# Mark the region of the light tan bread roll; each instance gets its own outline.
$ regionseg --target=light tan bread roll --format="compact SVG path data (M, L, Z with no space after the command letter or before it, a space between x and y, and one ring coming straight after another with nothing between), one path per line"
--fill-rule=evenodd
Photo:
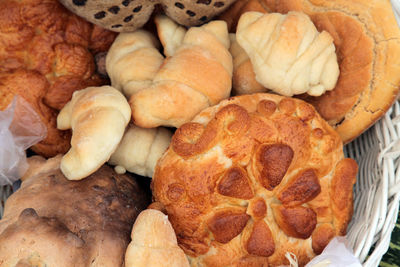
M268 0L244 0L237 2L219 18L226 20L230 30L235 31L236 24L242 14L248 11L259 11L265 13L276 13L286 14L291 11L303 12L309 16L319 32L327 31L333 38L340 70L338 81L334 89L318 97L310 96L306 94L298 96L313 105L325 120L336 129L346 144L358 136L376 122L389 108L397 97L400 86L399 66L400 44L400 31L394 15L390 1L372 0L313 0L309 1L297 0L272 1ZM252 79L246 74L246 79Z
M162 127L154 128L141 128L131 124L126 131L122 139L115 152L111 156L108 162L112 165L116 165L115 170L118 172L123 172L127 171L151 178L153 175L155 166L158 160L169 146L172 134L168 129Z
M131 111L128 103L124 96L117 90L109 86L101 87L89 87L83 90L77 91L73 94L72 100L66 104L57 117L57 127L62 130L72 129L71 149L64 156L61 162L61 170L66 177L71 180L79 180L84 178L94 172L104 164L110 157L117 147L123 136L125 129L130 119Z
M111 77L113 86L123 91L130 99L133 119L136 125L146 128L151 128L163 125L177 127L188 121L204 108L215 104L230 96L232 72L232 58L228 50L230 45L226 23L222 21L213 21L200 27L191 27L182 38L184 30L168 18L162 17L156 20L160 38L164 46L166 55L171 55L164 60L161 54L157 51L155 42L150 33L143 31L121 34L113 44L107 57L107 70ZM175 29L179 33L174 35ZM146 51L146 56L141 55Z
M152 209L148 209L141 212L137 218L133 227L131 235L132 240L127 249L125 257L125 267L157 267L161 266L182 267L190 267L189 263L182 249L178 245L175 233L166 215L157 210Z
M310 19L306 14L299 12L290 12L285 15L277 13L264 14L260 12L247 12L242 15L238 23L236 37L238 43L245 50L249 57L253 66L257 81L265 87L270 89L282 95L289 96L306 93L313 96L321 96L326 90L331 90L335 87L339 74L339 69L333 39L328 32L324 31L319 33Z
M233 72L232 89L234 94L237 95L249 94L261 92L265 92L267 89L262 85L256 81L254 72L252 64L249 57L244 49L237 42L235 34L230 34L231 45L230 50L233 60Z

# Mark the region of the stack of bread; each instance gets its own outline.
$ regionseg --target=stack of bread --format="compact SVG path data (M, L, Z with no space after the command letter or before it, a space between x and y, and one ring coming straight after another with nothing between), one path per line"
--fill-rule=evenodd
M333 237L345 235L353 212L353 189L358 167L354 160L344 157L343 144L353 140L375 122L392 104L399 92L400 70L396 62L400 53L400 35L388 1L318 1L284 0L196 1L203 19L191 14L190 1L138 1L134 7L139 17L130 23L113 28L132 30L115 36L86 22L65 10L54 0L28 2L15 1L0 2L9 12L10 19L0 19L0 67L0 94L4 96L0 108L4 108L14 94L19 94L31 103L48 127L48 137L32 150L48 157L61 154L48 160L34 157L29 159L31 166L23 180L21 189L9 198L0 226L0 265L9 266L271 266L288 265L287 252L295 255L299 265L303 266L322 251ZM90 20L95 21L103 15L105 26L112 28L121 7L117 4L106 11L98 10ZM92 16L94 1L61 1L82 16ZM109 81L95 72L93 54L106 50L105 67ZM151 194L137 184L143 179L133 174L151 177ZM175 8L183 10L192 18L180 20ZM154 10L156 14L146 27L140 28ZM210 19L231 4L230 8L216 20ZM56 10L58 15L48 16L44 10ZM182 26L198 24L199 18L204 25L193 27ZM129 7L132 1L122 1L123 7ZM145 210L151 197L154 202ZM163 3L159 10L155 3Z

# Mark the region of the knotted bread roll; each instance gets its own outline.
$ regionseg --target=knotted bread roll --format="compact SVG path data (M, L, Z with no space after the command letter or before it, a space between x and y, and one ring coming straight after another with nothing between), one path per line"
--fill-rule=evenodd
M73 94L72 100L66 104L57 117L57 127L62 130L72 129L71 149L64 156L61 162L61 170L66 177L71 180L79 180L89 175L94 172L104 164L110 157L117 147L122 138L126 127L130 120L131 111L128 103L123 95L117 90L109 86L101 87L89 87L83 90L77 91Z
M332 90L335 86L339 75L339 69L333 39L328 32L324 31L319 33L310 19L306 14L298 12L290 12L286 15L275 13L265 14L258 12L247 12L242 15L238 23L236 37L239 44L247 53L253 66L257 81L265 87L285 96L289 96L306 93L313 96L320 96L328 90Z
M160 266L183 267L190 267L189 263L182 249L178 245L175 233L168 219L168 217L158 210L150 209L141 212L137 218L133 227L131 235L132 240L127 249L125 257L125 267L156 267Z
M107 71L111 77L112 85L129 97L134 121L137 125L146 128L156 127L161 125L178 127L191 119L199 112L208 106L216 104L230 95L232 72L232 58L228 50L230 43L226 23L222 21L213 21L200 27L190 28L186 33L184 29L179 28L180 34L178 40L169 38L174 36L173 32L178 28L177 24L165 17L157 20L158 31L168 57L164 60L163 56L157 51L157 43L150 33L143 31L138 31L131 33L124 33L119 35L107 55L106 64Z

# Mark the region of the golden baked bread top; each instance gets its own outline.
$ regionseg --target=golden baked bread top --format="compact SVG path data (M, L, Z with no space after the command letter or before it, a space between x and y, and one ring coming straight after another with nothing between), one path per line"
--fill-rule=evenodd
M104 84L105 80L100 78L95 72L95 67L93 55L102 51L106 51L114 40L115 34L93 25L71 13L55 0L21 0L0 1L0 9L2 13L0 20L0 110L5 109L15 95L19 95L29 102L47 126L48 134L47 138L33 147L36 152L47 157L56 155L60 153L64 153L69 149L70 133L56 130L56 122L57 113L70 99L74 91L82 88Z
M177 235L179 244L190 257L192 266L225 266L254 261L275 266L286 263L285 254L288 250L297 255L300 264L305 264L314 254L319 254L334 235L344 235L352 213L352 190L358 166L352 159L344 159L340 137L316 112L312 106L300 100L269 94L255 94L231 98L201 112L193 121L178 128L172 139L170 147L157 164L152 184L154 199L163 204Z
M345 144L358 136L382 116L395 100L400 87L400 66L398 65L400 52L400 31L391 7L390 1L372 0L337 0L333 1L323 0L243 0L235 3L221 18L227 21L230 31L234 32L239 18L245 11L252 11L275 12L285 14L291 11L301 11L310 16L318 31L326 31L333 37L340 70L340 74L335 89L319 97L304 96L304 100L313 104L322 117L328 121L331 126L335 127Z

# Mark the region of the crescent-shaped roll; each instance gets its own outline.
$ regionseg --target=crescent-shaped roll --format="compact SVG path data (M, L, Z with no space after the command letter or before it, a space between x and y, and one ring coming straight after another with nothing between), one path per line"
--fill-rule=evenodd
M335 87L339 74L339 69L333 39L329 33L323 30L320 34L310 19L306 14L299 12L290 12L285 15L277 13L264 14L259 12L247 12L242 15L238 23L236 37L238 43L246 52L250 59L253 66L257 81L265 87L285 96L291 96L306 93L313 96L319 96Z
M166 60L158 51L157 45L150 33L142 31L120 34L112 46L106 60L107 71L110 75L113 86L123 91L126 96L130 98L130 102L134 123L140 127L151 128L163 125L177 127L189 121L203 109L229 97L232 83L232 57L228 50L230 43L226 23L222 21L213 21L200 27L193 27L186 31L167 17L159 17L156 21L159 36L164 47L164 52L167 56Z
M127 171L141 175L141 176L152 177L154 172L155 166L158 160L169 146L171 140L172 134L168 129L163 127L153 128L141 128L131 124L126 131L120 143L114 153L112 154L108 163L112 165L116 165L115 170L119 173L123 173Z
M116 89L109 86L103 86L101 87L89 87L83 90L77 91L73 94L71 101L66 104L57 117L57 127L62 130L68 129L72 129L71 149L66 153L62 159L60 167L64 175L71 180L79 180L86 177L102 166L110 157L117 147L122 138L126 127L130 120L131 112L129 105L125 97Z

